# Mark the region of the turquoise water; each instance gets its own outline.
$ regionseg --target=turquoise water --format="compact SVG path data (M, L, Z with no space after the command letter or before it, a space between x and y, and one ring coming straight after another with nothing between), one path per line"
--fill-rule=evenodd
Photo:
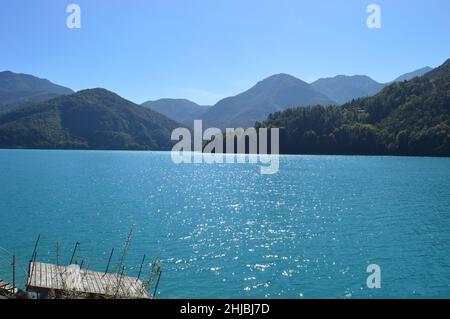
M155 152L65 151L0 150L0 246L17 253L19 266L18 277L23 282L27 261L30 257L36 237L41 234L38 260L56 261L56 241L60 242L62 263L68 263L75 241L81 241L79 255L85 256L85 265L100 271L104 270L111 247L121 248L132 225L134 230L133 241L127 257L128 273L136 274L143 252L152 257L159 252L164 265L158 297L170 298L183 297L339 298L384 297L450 297L450 159L422 158L313 156L281 156L280 171L277 175L260 175L259 165L250 164L173 164L169 153ZM381 289L368 289L366 285L366 267L373 262L381 267ZM0 278L9 276L9 260L6 252L0 250ZM113 261L116 266L120 257L116 253Z

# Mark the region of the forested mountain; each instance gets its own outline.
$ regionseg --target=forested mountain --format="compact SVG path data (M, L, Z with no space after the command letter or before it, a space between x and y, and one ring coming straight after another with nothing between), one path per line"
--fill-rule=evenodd
M167 98L165 99L161 99L154 101L148 101L140 105L149 108L162 114L180 123L188 125L192 125L194 120L200 119L203 113L207 112L208 106L202 106L195 103L186 99L171 99Z
M57 85L45 79L38 78L31 75L14 73L9 71L0 72L0 111L12 108L28 102L35 102L47 100L54 97L71 94L74 92L71 89Z
M4 113L0 113L0 148L40 148L85 149L136 149L163 150L171 148L170 134L172 130L181 125L161 114L137 105L115 94L104 89L91 89L80 91L72 95L64 96L14 109Z
M410 80L416 77L422 76L431 71L432 70L434 70L430 67L425 67L420 69L419 69L402 75L396 78L393 82L409 81Z
M277 74L263 80L247 91L232 97L227 97L208 109L201 117L205 127L218 127L222 129L228 127L248 127L253 126L255 122L264 120L271 113L284 110L291 107L319 105L342 105L355 99L372 96L380 92L387 84L378 82L365 75L356 75L352 76L340 75L329 78L323 78L309 84L292 76L285 74ZM411 79L427 72L432 69L427 67L400 76L394 81L401 81Z
M311 84L316 90L324 94L339 104L343 104L357 98L371 96L381 91L385 85L381 83L379 83L367 76L359 75L349 76L339 75L331 78L323 78L316 81Z
M0 148L63 148L86 149L143 149L166 150L171 148L170 134L173 129L180 126L190 126L190 121L199 118L204 120L204 127L251 127L256 121L267 118L263 123L258 123L257 127L282 127L281 151L286 153L351 154L438 155L450 155L449 103L450 95L450 61L441 66L431 71L426 68L404 75L372 97L360 98L339 106L326 106L360 94L368 94L380 89L379 84L367 77L361 76L352 77L342 76L317 81L312 85L286 74L274 75L258 83L250 89L238 95L221 100L214 106L207 109L187 100L167 99L144 103L145 107L137 105L113 93L103 89L84 90L73 94L71 90L32 76L7 72L0 72L0 106L7 108L21 106L0 113ZM160 113L180 120L175 121ZM411 81L401 81L411 77Z
M203 115L204 127L217 127L222 129L228 127L250 127L254 126L255 122L263 119L271 113L295 106L304 106L320 104L325 105L337 103L323 94L318 92L307 83L292 76L285 74L278 74L265 79L259 82L254 86L248 90L238 95L226 98L220 101L215 105L209 108Z
M326 107L320 106L304 108L297 108L271 114L266 121L257 124L257 127L281 127L280 146L281 152L299 154L356 154L373 155L377 154L410 155L450 156L450 58L444 64L421 77L417 77L410 81L396 82L386 87L375 96L356 100L339 107L334 106Z

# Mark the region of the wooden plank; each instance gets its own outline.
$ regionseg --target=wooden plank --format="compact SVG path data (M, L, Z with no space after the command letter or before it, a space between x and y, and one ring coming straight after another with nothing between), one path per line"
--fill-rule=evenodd
M30 276L29 285L32 286L36 286L36 274L35 263L30 263Z
M130 292L130 294L134 297L139 296L140 294L140 293L137 286L136 285L136 280L135 278L127 277L127 281Z
M55 283L53 279L53 275L54 269L53 271L54 266L53 265L49 265L49 275L51 284L50 288L54 290L56 290L57 286L56 288L56 281Z
M97 287L98 292L100 295L103 291L103 287L102 282L99 280L100 276L99 278L99 273L97 272L92 272L93 280L94 280Z
M40 271L39 273L40 277L38 278L40 278L39 285L41 287L46 287L46 284L45 273L43 273L43 269L45 271L44 267L43 267L42 263L39 263L39 267Z
M90 285L92 289L91 291L96 294L99 294L100 292L100 290L95 280L95 277L92 271L89 270L87 273L87 276L90 283Z
M92 292L92 287L91 289L90 284L89 280L86 279L85 273L83 270L82 279L82 292Z
M126 275L122 276L121 284L122 290L122 296L125 297L130 297L128 296L132 293L131 292L129 288L129 280L128 282Z
M124 277L123 283L124 281L124 288L125 286L127 296L133 296L137 293L136 292L133 286L133 281L129 279L131 278L129 277Z
M116 277L110 274L107 274L106 277L108 283L109 291L108 289L108 294L113 295L116 291L117 284Z
M123 287L123 278L121 278L120 274L116 274L114 279L115 281L115 291L114 289L115 294L119 296L123 296L125 295L125 291Z
M81 271L81 287L78 288L77 291L90 294L99 295L107 295L125 298L149 298L149 294L146 290L143 282L132 277L123 275L122 277L118 274L106 274L85 269ZM29 283L29 289L32 291L47 291L51 289L59 292L65 288L65 277L66 267L51 264L35 262L31 264Z
M93 272L94 277L98 287L99 291L100 294L104 293L105 289L103 282L101 279L100 274L99 272Z
M59 284L58 267L57 265L52 265L51 270L51 274L52 280L54 287L55 290L59 290L61 289Z
M95 280L95 277L92 271L89 271L88 274L89 279L92 289L93 292L97 294L101 293L100 292L100 290Z
M41 263L36 263L35 268L36 266L36 286L38 287L42 287L41 278Z
M55 280L58 291L59 290L63 289L62 280L60 272L60 267L57 265L56 264L54 269L55 271Z
M46 284L49 289L52 289L53 287L51 277L51 268L49 264L45 264L45 270Z
M38 285L37 278L37 268L36 268L37 266L35 262L33 262L33 277L34 281L33 282L33 286L37 286Z
M45 285L44 281L41 279L43 279L42 272L42 264L40 263L38 263L37 266L39 270L38 279L38 286L40 287L44 287Z
M89 293L95 293L95 289L94 289L92 281L89 275L89 272L85 270L82 274L83 281L84 281L86 285L86 290L85 288L84 292Z
M51 268L49 264L45 264L45 268L46 284L49 289L50 289L54 286L52 286L51 275Z
M135 285L138 292L139 299L140 298L144 298L148 297L148 296L144 283L142 281L138 280Z
M29 265L29 278L27 280L27 286L31 286L33 285L33 281L34 279L32 278L35 278L34 273L34 269L32 268L33 266L31 262Z

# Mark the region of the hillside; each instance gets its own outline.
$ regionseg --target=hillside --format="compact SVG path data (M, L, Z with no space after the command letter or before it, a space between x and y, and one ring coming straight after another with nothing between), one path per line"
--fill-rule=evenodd
M9 109L25 103L44 101L58 96L72 94L73 92L71 89L55 84L45 79L38 78L31 75L14 73L9 71L0 72L0 111Z
M389 85L376 95L372 97L356 100L339 107L316 107L291 109L270 115L266 121L257 125L257 127L282 127L280 141L281 152L299 154L357 154L372 155L377 154L435 156L450 156L450 58L444 64L421 77L417 77L410 81L398 82Z
M409 81L416 77L422 76L431 71L432 70L434 70L430 67L425 67L402 75L396 78L393 82Z
M330 78L323 78L311 83L311 86L331 99L335 101L340 105L350 101L353 99L375 95L383 89L384 84L379 83L367 76L357 75L351 76L340 75Z
M158 113L135 104L115 94L104 89L92 89L80 91L71 95L56 98L16 109L0 114L0 148L47 148L78 149L138 149L161 150L170 149L171 145L170 136L172 130L180 125L179 124Z
M225 98L207 110L203 115L204 127L217 127L222 129L228 127L252 127L256 121L262 120L271 113L295 106L304 106L320 104L326 105L331 104L336 104L331 99L313 89L309 84L294 77L286 74L278 74L265 79L261 81L247 91L232 97Z
M186 99L171 99L167 98L165 99L161 99L154 101L148 101L140 105L149 108L166 116L180 123L188 125L193 125L193 121L200 118L207 110L209 106L202 106L195 103Z

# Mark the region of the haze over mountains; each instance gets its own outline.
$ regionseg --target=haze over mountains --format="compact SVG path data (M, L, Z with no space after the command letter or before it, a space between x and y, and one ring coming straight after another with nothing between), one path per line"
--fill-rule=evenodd
M390 108L395 109L396 118L401 124L407 116L411 116L403 130L418 130L413 121L423 122L434 109L438 110L429 125L448 121L447 108L435 104L436 100L447 103L439 94L445 95L445 90L439 91L438 95L427 95L419 85L431 85L430 83L446 81L445 75L421 82L417 80L439 72L447 74L448 62L443 66L427 73L428 67L404 75L396 79L397 83L388 86L378 83L366 76L339 76L321 79L309 84L288 74L279 74L268 77L241 94L223 99L213 106L201 106L185 99L163 99L138 105L104 89L93 89L80 91L76 93L69 89L29 75L6 72L0 72L0 105L4 110L0 112L0 148L63 148L86 149L135 149L166 150L171 148L170 134L175 127L190 127L194 119L203 119L205 127L252 127L256 122L265 121L270 113L285 114L284 111L293 107L302 107L306 112L310 112L308 106L319 105L334 105L338 113L357 102L362 103L354 107L352 112L345 113L346 120L353 118L349 125L366 124L359 116L374 116L376 110L385 108L387 103L395 102ZM423 114L418 111L412 115L408 115L408 101L420 100L425 104L422 108L434 105ZM389 122L388 128L394 131L387 139L394 148L398 132L391 128L399 124L389 120L394 117L382 117L382 121ZM421 93L420 97L405 93L405 89ZM408 82L402 82L424 73L426 75ZM359 113L358 108L362 104L368 111ZM271 122L272 116L265 123L269 126L280 121ZM383 122L368 122L381 128ZM365 131L358 127L355 137ZM302 125L307 125L311 118L307 117ZM376 137L382 140L386 135L381 134ZM389 153L385 147L377 150ZM397 94L402 94L403 99L396 98ZM427 136L433 136L433 132L426 132ZM385 95L390 92L386 98L376 98ZM440 113L444 112L441 119L437 117ZM445 128L440 134L446 134ZM324 122L325 128L330 123ZM336 106L346 102L342 107ZM418 110L423 110L415 104Z
M282 110L289 106L317 105L318 104L326 105L335 103L325 95L315 90L307 83L292 76L285 74L278 74L265 79L246 91L235 96L223 99L206 111L201 118L205 127L217 127L222 129L228 127L252 127L255 122L264 118L271 113Z
M394 82L408 81L416 77L422 76L434 69L432 68L427 66L427 67L422 68L405 74L400 76L393 81Z
M282 153L301 154L339 154L433 156L450 156L450 58L442 65L420 77L416 77L409 81L394 82L386 87L379 93L374 96L355 100L340 106L297 108L290 109L270 115L267 120L256 127L280 127L280 148Z
M71 95L59 97L27 106L17 108L8 112L0 113L0 148L46 148L69 149L132 149L169 150L172 144L170 137L172 130L181 125L157 112L144 108L124 99L112 92L102 89L90 89L81 91Z
M374 95L379 92L384 88L384 84L379 83L367 76L356 75L352 76L339 75L332 78L322 78L310 84L312 87L326 95L337 104L340 105L352 100L352 99Z
M62 95L66 95L74 93L71 89L55 84L45 79L41 79L31 75L14 73L9 71L0 72L0 111L12 108L28 102L37 102L47 100L54 97Z
M199 119L207 110L210 106L202 106L195 103L186 99L174 99L166 98L153 101L148 101L141 104L143 106L149 108L162 114L180 123L190 126L195 119Z
M165 99L154 102L147 102L142 104L190 127L195 119L202 119L204 127L217 127L221 129L228 127L251 127L258 121L262 121L271 113L296 106L327 105L341 105L358 98L372 96L381 91L388 84L378 82L367 76L361 75L348 76L343 75L327 78L322 78L310 84L287 74L277 74L269 77L259 82L254 86L246 91L235 96L222 99L213 106L205 109L190 101ZM422 75L432 69L427 67L402 75L393 81L404 81Z

